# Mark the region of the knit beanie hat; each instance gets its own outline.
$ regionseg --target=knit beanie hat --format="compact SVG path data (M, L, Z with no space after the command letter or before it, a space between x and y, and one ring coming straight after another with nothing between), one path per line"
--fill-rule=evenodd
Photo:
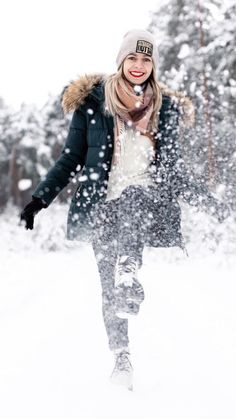
M151 57L156 67L158 63L158 50L154 36L150 32L146 30L138 29L133 29L125 34L118 54L116 59L117 67L119 68L126 56L132 53L142 53L146 54Z

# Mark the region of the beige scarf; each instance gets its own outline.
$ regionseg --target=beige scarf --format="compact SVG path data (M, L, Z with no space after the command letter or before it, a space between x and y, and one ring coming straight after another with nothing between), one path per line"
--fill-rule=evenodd
M139 95L136 95L134 90L132 86L124 80L120 79L116 92L119 99L121 103L125 106L127 110L115 116L114 137L115 137L114 144L114 164L117 164L124 149L124 144L125 124L134 129L135 131L150 137L151 134L148 128L149 123L153 110L153 102L152 104L153 93L151 85L148 83L145 90Z

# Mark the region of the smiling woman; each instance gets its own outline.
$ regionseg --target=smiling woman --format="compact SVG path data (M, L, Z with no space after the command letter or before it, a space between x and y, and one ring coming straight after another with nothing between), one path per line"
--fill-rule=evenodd
M190 127L194 120L194 110L191 100L182 93L173 91L157 80L156 68L158 61L158 52L154 36L148 31L136 29L127 33L124 37L116 59L117 71L109 76L97 74L84 76L69 84L64 90L62 97L62 105L65 112L74 111L67 140L60 157L33 193L33 199L22 211L21 217L26 223L26 228L32 229L35 215L43 208L47 207L64 187L82 170L77 189L72 199L68 215L68 238L92 243L101 282L103 315L110 348L115 354L115 366L111 377L113 382L123 384L132 389L132 368L129 355L128 318L138 314L140 306L144 299L144 290L138 278L138 271L142 266L143 251L145 246L160 247L169 247L176 246L185 249L181 229L181 214L179 198L197 207L213 211L221 222L228 214L226 206L215 199L202 184L197 184L192 175L187 172L181 155L179 137L179 125Z

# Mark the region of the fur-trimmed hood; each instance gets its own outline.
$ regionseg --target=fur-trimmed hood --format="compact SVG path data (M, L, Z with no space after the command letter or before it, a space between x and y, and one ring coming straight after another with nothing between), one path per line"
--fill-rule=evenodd
M93 88L101 82L106 80L107 76L103 74L86 74L78 78L77 80L73 81L63 90L61 103L64 113L67 113L73 111L85 102L86 97L92 92ZM169 97L176 102L179 108L181 117L181 124L186 128L193 126L195 119L195 111L194 106L190 98L183 93L169 88L168 86L161 82L158 82L162 95Z

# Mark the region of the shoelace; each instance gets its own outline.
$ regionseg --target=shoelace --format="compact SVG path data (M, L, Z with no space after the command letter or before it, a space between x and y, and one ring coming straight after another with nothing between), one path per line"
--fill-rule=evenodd
M118 274L127 273L131 273L135 274L136 270L136 261L134 257L130 256L129 255L123 262L119 261L118 268Z

